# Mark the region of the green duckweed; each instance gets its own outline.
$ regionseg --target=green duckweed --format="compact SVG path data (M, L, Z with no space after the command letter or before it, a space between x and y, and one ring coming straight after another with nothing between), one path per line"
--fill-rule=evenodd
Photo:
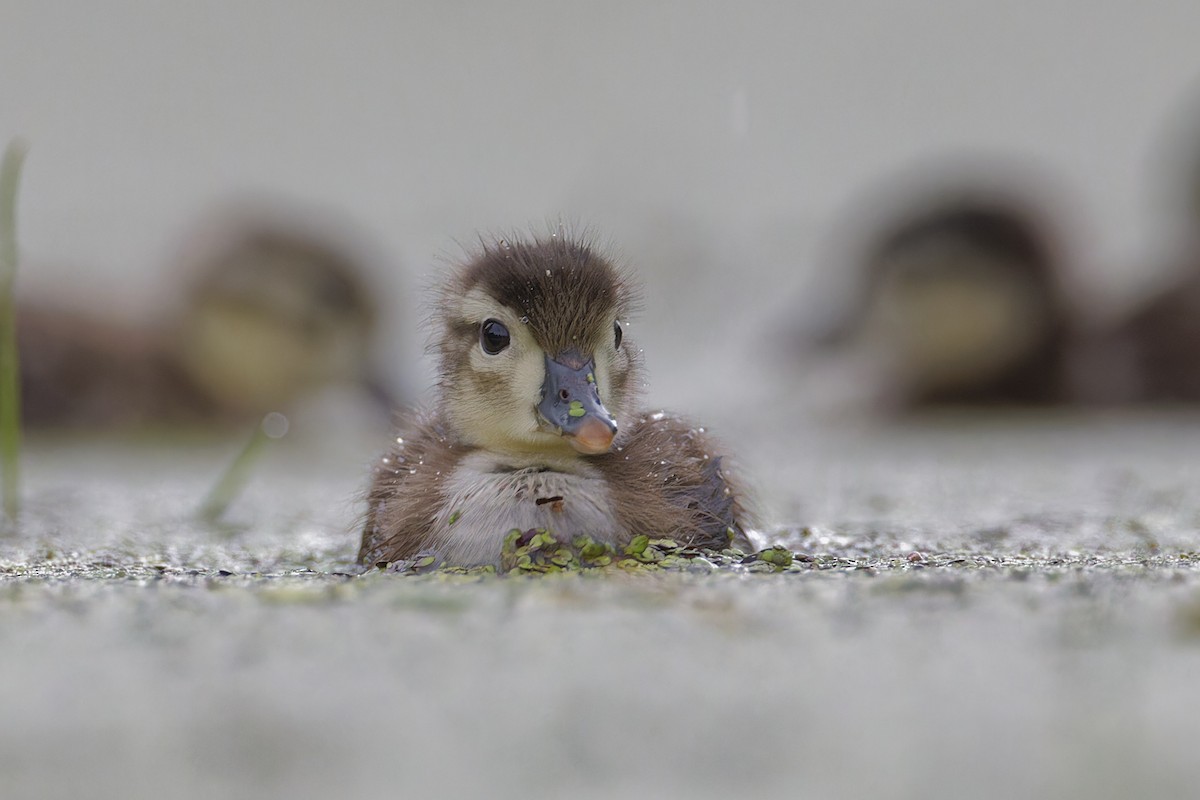
M813 560L806 556L800 558L785 547L777 546L748 554L736 548L718 550L692 546L667 538L651 538L647 535L634 536L628 544L618 550L611 545L588 536L578 536L570 540L561 539L551 530L539 528L526 530L512 529L504 536L499 564L469 567L447 565L435 554L423 553L412 559L387 565L388 571L409 574L433 574L442 576L539 575L570 572L602 572L612 570L635 573L670 572L701 574L721 571L747 574L762 573L797 572L816 568Z

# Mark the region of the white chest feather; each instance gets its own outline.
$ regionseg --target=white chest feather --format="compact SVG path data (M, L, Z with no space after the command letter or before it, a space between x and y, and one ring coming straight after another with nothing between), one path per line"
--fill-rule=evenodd
M463 460L444 484L445 502L435 519L434 533L435 549L441 556L455 564L482 564L498 562L504 537L512 529L546 528L562 540L585 534L599 541L615 542L621 532L612 511L609 494L602 479L589 470L581 473L558 472L541 467L511 468L481 454Z

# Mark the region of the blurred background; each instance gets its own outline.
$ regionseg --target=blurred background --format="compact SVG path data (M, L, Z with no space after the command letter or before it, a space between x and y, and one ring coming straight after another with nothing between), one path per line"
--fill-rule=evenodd
M114 343L112 359L152 349L192 386L243 378L203 375L205 362L178 343L232 325L201 287L231 261L254 262L255 236L287 240L270 258L326 264L215 293L287 324L262 336L284 338L306 326L326 360L363 340L361 364L278 377L282 393L347 378L373 396L419 402L432 370L424 356L423 289L481 233L541 228L560 220L596 231L646 282L646 311L631 332L648 356L651 402L704 414L727 412L746 391L830 409L896 410L939 400L1046 402L1156 400L1181 388L1150 392L1142 363L1189 359L1192 351L1139 357L1144 344L1181 339L1174 327L1133 319L1181 274L1200 221L1200 59L1194 46L1200 11L1196 3L1016 5L870 2L856 5L751 2L700 8L684 2L584 4L342 3L48 4L8 0L0 27L0 131L31 141L20 206L22 306L70 311L47 335ZM321 307L335 272L357 287L339 310ZM270 394L215 401L209 387L203 404L278 404ZM260 299L292 281L300 300ZM87 312L87 334L74 334L76 312Z

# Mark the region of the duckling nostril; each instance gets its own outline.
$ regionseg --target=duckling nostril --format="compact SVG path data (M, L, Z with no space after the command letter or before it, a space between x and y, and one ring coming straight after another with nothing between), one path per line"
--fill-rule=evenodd
M564 401L570 400L570 392L564 388L559 390L559 397Z

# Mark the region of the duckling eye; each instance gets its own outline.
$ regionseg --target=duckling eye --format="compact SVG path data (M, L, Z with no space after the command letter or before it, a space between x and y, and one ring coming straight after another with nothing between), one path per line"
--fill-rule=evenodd
M490 355L496 355L509 346L510 342L510 335L508 329L500 322L494 319L487 319L482 325L480 331L480 341L483 351Z
M614 324L614 348L619 348L621 344L623 336L622 328L620 322L617 320Z

